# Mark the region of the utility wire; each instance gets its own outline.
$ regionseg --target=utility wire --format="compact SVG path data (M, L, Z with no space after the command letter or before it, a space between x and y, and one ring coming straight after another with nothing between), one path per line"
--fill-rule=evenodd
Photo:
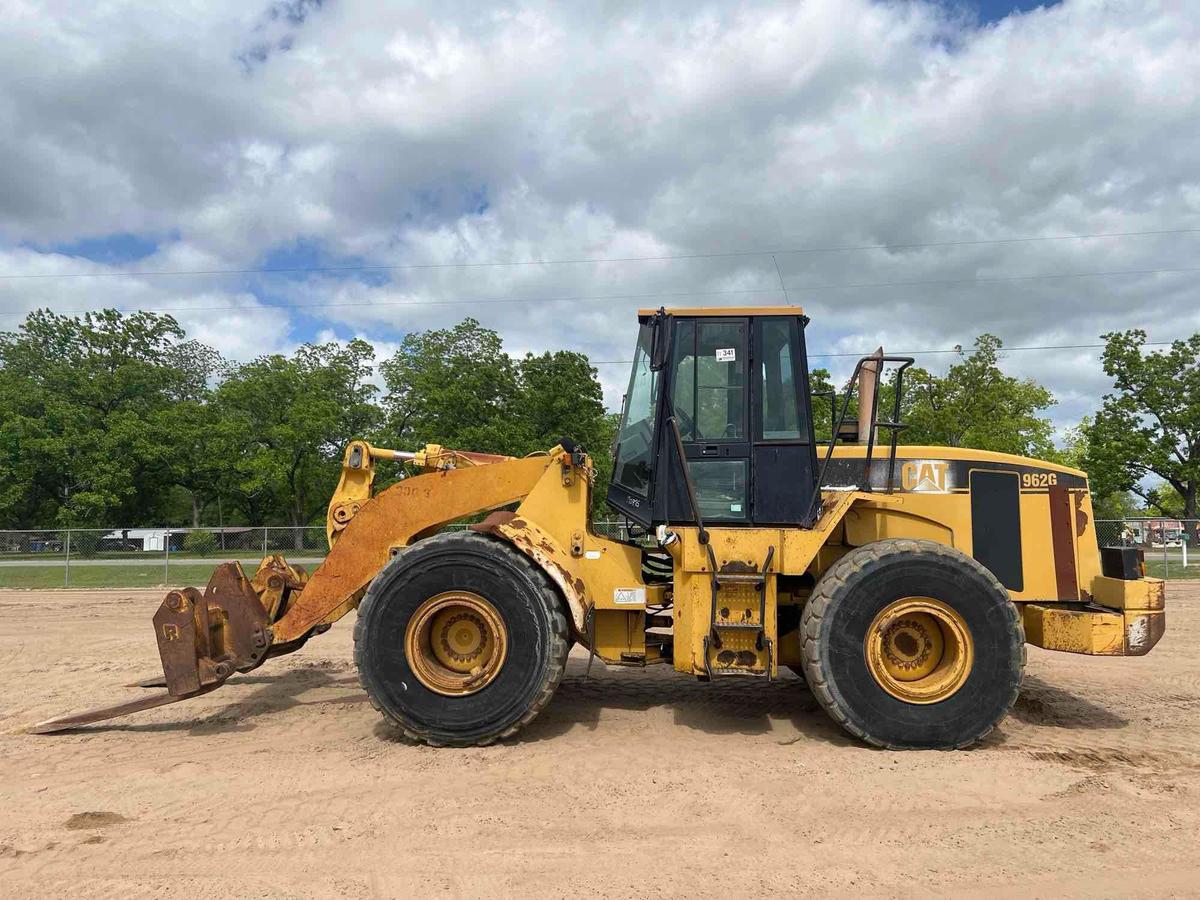
M638 299L673 298L764 293L778 293L778 288L771 288L704 291L656 292L646 293L516 298L459 298L424 300L390 301L361 301L338 303L319 302L281 305L231 305L200 307L138 308L128 312L179 313L223 311L263 311L320 308L371 307L458 305L553 302L571 302ZM62 310L52 310L57 313L90 312L94 307ZM13 312L0 314L4 316L22 316L28 313Z
M998 352L1021 351L1070 350L1081 349L1097 349L1104 348L1106 344L1078 344L1076 345L1046 345L1011 347L1000 347ZM957 347L945 349L933 349L910 351L887 351L891 354L899 356L915 356L937 354L957 353L972 354L972 350ZM870 354L857 352L850 353L840 352L838 353L807 353L808 358L861 358ZM590 360L590 365L606 365L631 364L634 360ZM1147 341L1141 346L1170 346L1172 341Z
M734 258L791 254L807 254L989 245L1200 233L1200 228L1154 230L1023 237L996 239L979 239L905 243L792 248L625 257L586 257L557 259L484 262L421 263L389 265L370 265L267 267L232 269L156 270L77 273L22 273L0 274L0 280L34 279L143 277L202 276L325 273L365 271L393 271L435 269L564 265Z
M585 295L573 296L518 298L460 298L396 301L370 301L246 306L241 304L205 307L138 308L132 311L172 313L276 309L283 310L323 308L413 306L506 303L569 302L711 296L776 292L780 288L758 288L703 291L657 292L638 294ZM814 284L788 287L781 281L780 285L787 299L788 292L809 293L831 290L964 284L1004 283L1021 281L1199 272L1200 267L1180 267L1096 272L1052 273L976 278L908 280L875 282ZM56 311L62 313L93 311L90 307ZM26 312L6 312L0 316L24 316Z
M792 286L791 291L809 292L817 290L834 290L838 289L961 284L976 284L1032 280L1122 276L1193 272L1200 271L1200 267L1181 267L1132 270L1121 270L1094 272L1053 273L956 279L941 279L877 282L857 283L836 283L817 285Z

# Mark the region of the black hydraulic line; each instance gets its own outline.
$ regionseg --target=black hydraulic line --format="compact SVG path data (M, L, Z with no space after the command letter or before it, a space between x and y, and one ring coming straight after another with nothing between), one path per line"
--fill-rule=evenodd
M687 491L690 506L698 528L698 539L702 545L707 545L709 541L709 536L702 519L695 493L678 424L674 416L667 419L672 429L676 451Z

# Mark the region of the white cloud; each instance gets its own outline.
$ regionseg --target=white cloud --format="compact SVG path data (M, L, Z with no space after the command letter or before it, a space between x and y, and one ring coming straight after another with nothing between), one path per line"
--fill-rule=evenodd
M77 6L10 2L0 21L0 248L0 272L80 271L93 265L23 248L123 232L152 234L164 243L144 268L238 268L257 264L273 248L304 242L338 256L386 265L719 253L724 251L914 243L1199 227L1200 24L1186 3L1069 2L976 29L936 4L819 0L802 3L599 5L291 4L249 9L243 4ZM0 282L0 313L111 302L148 307L242 304L256 285L305 308L302 317L270 311L184 317L193 332L235 356L293 345L310 317L370 339L394 342L399 331L447 325L468 314L501 331L512 349L581 348L600 360L629 358L636 308L656 306L654 294L669 303L777 303L778 276L769 255L598 264L401 270L384 286L327 275L246 282L231 278L71 280ZM1023 275L1179 268L1192 264L1200 235L1178 235L777 255L792 299L810 309L813 352L948 347L990 330L1011 344L1090 343L1105 330L1138 326L1163 339L1200 329L1191 273L971 282ZM1009 368L1046 380L1063 401L1054 414L1063 421L1087 411L1106 387L1096 353L1012 353ZM615 403L626 377L620 366L603 366L607 397ZM500 304L503 298L608 298ZM458 298L472 303L404 305Z
M229 360L246 361L262 354L281 352L295 346L289 312L281 308L264 305L251 293L236 290L196 289L188 284L189 279L132 278L119 276L95 278L25 278L0 281L0 331L14 330L27 312L44 306L72 316L107 307L154 309L173 315L189 335L213 347ZM10 271L42 275L73 275L98 272L114 273L119 270L56 254L21 249L0 253L0 272Z

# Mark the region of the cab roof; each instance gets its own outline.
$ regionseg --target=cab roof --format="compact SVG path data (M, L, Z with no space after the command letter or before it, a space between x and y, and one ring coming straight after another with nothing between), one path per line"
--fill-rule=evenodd
M797 305L777 305L771 306L753 307L749 306L664 308L668 315L680 317L708 317L777 316L803 316L803 308ZM657 314L658 309L639 309L638 314L639 320L645 320Z

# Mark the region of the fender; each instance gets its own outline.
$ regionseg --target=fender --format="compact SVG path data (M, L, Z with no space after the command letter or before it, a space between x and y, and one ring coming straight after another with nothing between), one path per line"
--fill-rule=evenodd
M570 552L558 543L551 534L518 513L498 510L478 525L472 526L473 530L493 535L507 541L544 571L559 589L568 607L576 637L585 635L587 611L595 604L588 599L586 586L582 578L573 573L573 561Z
M956 548L955 531L946 523L919 513L872 502L860 502L845 515L846 543L852 546L858 546L880 540L892 538L905 538L929 540Z

